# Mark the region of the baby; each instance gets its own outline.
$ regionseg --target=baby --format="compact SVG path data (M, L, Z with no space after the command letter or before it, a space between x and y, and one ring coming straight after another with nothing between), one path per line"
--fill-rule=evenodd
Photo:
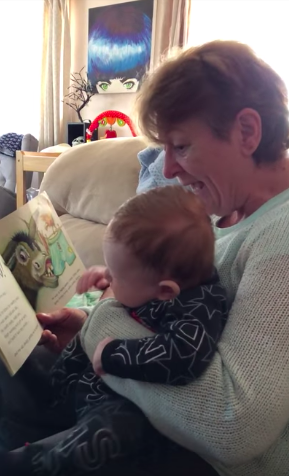
M116 299L99 302L90 312L82 329L60 355L50 373L47 384L43 388L43 398L37 397L35 404L40 412L37 418L45 420L45 438L25 445L14 453L0 448L1 476L17 475L66 476L112 474L124 455L133 459L140 459L140 465L144 463L142 455L158 453L161 439L151 427L143 413L131 402L109 388L97 374L111 374L121 377L171 385L185 385L197 378L205 371L212 359L227 318L227 306L225 292L214 269L214 237L210 221L202 205L192 192L177 186L155 189L132 198L119 209L110 223L105 234L103 248L107 267L105 271L99 273L99 268L88 270L78 283L78 291L83 292L93 286L101 288L108 286ZM125 312L156 333L140 339L106 339L97 346L98 325L102 305L106 306L105 318L110 320L110 313Z
M120 377L150 382L177 385L184 385L199 377L206 369L213 356L227 318L227 306L225 292L214 269L214 236L210 220L198 198L191 192L179 186L171 186L151 190L135 197L128 201L118 210L108 226L104 239L103 248L104 256L107 267L104 276L112 291L114 296L127 310L130 316L155 332L155 336L132 340L106 339L97 346L92 359L94 370L99 375L106 373ZM97 305L90 315L82 333L82 342L91 359L95 346L93 339L93 320L98 311ZM103 278L97 272L95 282L93 268L85 273L78 284L78 292L86 292L90 286L98 287Z

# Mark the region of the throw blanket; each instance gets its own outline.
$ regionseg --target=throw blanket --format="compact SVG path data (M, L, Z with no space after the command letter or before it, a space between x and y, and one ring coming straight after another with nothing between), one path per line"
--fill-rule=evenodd
M91 292L88 292L81 295L77 294L74 295L71 300L67 303L66 307L71 308L84 308L84 310L89 312L90 308L94 307L99 300L100 296L102 295L103 291L95 291Z
M2 135L0 138L0 153L13 157L17 156L16 155L16 150L21 150L22 140L24 136L14 133L9 133Z
M163 170L165 154L164 150L161 148L157 148L149 147L142 151L138 155L138 159L141 165L141 169L139 177L139 183L137 189L137 193L141 193L157 187L161 187L169 185L175 185L179 184L178 179L166 179L163 175Z

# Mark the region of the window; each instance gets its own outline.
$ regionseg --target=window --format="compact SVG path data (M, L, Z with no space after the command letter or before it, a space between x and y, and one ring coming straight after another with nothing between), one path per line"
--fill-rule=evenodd
M0 37L0 59L1 63L0 86L0 135L9 132L15 132L19 134L31 133L38 138L39 133L41 80L41 67L43 20L43 0L0 0L0 16L1 20Z
M191 20L189 38L189 45L198 45L210 41L218 39L227 40L236 40L247 44L252 47L257 54L275 69L285 82L289 90L288 30L289 6L289 0L193 0L191 10Z

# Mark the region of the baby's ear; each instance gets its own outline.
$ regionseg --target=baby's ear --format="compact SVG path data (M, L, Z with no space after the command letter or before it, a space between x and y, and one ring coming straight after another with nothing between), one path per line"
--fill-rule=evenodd
M161 281L158 285L158 292L157 299L164 301L168 301L173 299L177 296L178 296L180 292L180 288L178 284L174 281L170 280L164 280L166 281Z

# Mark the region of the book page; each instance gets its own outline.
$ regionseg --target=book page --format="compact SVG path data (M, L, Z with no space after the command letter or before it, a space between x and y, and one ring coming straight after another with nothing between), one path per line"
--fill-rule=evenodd
M25 298L21 290L16 283L11 273L0 255L0 354L10 372L13 376L22 365L35 347L39 341L42 333L42 329L37 319L33 310Z
M22 207L0 221L0 252L6 264L15 278L33 309L37 312L51 312L66 305L75 293L76 285L78 280L84 271L84 267L63 227L62 223L55 211L46 193L42 193Z

